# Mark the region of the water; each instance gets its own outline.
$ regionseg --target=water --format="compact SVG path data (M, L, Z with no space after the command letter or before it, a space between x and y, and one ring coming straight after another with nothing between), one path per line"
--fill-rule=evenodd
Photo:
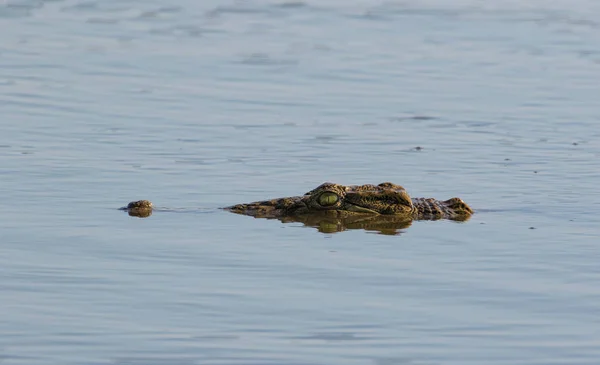
M411 1L244 1L50 1L4 0L0 5L0 282L0 362L4 364L222 364L597 364L600 357L599 221L600 143L598 91L600 71L599 3L585 0L555 2ZM415 222L395 236L357 229L327 235L305 225L238 216L215 208L242 202L301 194L326 181L355 184L389 181L404 185L411 195L444 199L458 195L478 211L469 222ZM175 209L144 219L131 218L115 209L137 198Z

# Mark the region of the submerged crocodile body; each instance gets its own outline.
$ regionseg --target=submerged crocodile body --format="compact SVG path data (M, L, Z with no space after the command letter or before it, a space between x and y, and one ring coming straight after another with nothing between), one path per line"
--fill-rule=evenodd
M393 224L398 227L408 227L413 220L431 220L446 219L458 221L465 221L473 214L473 210L463 201L459 198L453 198L443 201L430 198L411 198L403 187L389 182L377 185L365 184L367 185L346 186L333 183L325 183L301 196L288 197L235 205L223 208L234 213L251 216L257 218L278 219L284 222L294 221L299 222L327 222L364 225L370 222L381 221ZM149 200L141 200L129 203L127 207L120 208L133 216L146 217L152 214L153 206Z

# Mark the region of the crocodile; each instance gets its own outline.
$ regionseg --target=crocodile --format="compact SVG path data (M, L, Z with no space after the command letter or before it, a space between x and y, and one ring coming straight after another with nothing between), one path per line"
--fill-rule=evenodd
M287 197L230 206L221 208L234 213L259 218L278 219L284 222L301 222L313 226L322 226L324 221L329 228L342 224L335 230L340 230L349 225L364 229L379 224L387 225L393 228L404 228L409 226L413 220L432 220L445 219L457 221L467 221L474 212L462 199L456 197L443 201L430 198L411 198L403 187L389 182L376 185L369 184L348 186L332 183L325 183L301 196ZM155 208L149 200L140 200L132 202L120 209L128 212L130 216L149 217Z

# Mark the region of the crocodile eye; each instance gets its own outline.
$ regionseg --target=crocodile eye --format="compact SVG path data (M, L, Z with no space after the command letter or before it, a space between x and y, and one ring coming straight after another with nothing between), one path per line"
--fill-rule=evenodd
M322 206L331 206L336 204L339 200L339 196L336 194L332 192L323 192L318 198L318 203Z

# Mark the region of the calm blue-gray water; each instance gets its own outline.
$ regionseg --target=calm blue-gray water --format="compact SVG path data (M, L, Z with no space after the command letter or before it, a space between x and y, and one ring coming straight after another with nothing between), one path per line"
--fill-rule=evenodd
M410 0L402 1L274 0L225 1L163 0L0 0L0 365L330 365L599 364L600 356L600 2L593 0L556 1ZM352 228L331 234L307 225L235 215L217 208L233 204L303 194L326 180L349 185L389 181L403 185L412 196L445 199L458 195L477 211L468 222L419 221L392 234ZM148 199L165 209L145 219L134 218L116 209L136 199Z

